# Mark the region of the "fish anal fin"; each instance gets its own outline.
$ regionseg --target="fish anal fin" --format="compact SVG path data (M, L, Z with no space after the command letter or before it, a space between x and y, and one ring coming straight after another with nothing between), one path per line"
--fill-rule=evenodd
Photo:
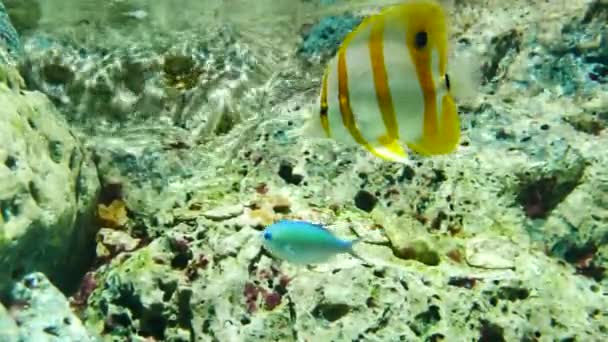
M439 128L439 133L434 135L426 136L416 142L411 142L407 144L410 149L421 155L425 156L447 154L452 152L457 148L460 138L460 125L456 105L450 96L443 96L442 109L443 111Z
M386 160L403 163L407 161L407 154L404 149L401 145L398 140L395 139L388 136L380 136L376 142L370 146L370 152L377 156Z
M408 148L420 155L425 156L429 156L433 154L423 147L424 145L424 141L419 142L421 143L409 143L407 144Z

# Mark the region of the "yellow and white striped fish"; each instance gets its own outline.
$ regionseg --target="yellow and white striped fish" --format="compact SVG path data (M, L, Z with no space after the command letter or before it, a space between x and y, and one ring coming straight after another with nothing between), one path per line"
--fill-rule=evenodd
M440 4L431 0L411 0L405 3L387 8L377 14L367 18L345 38L336 55L328 64L323 77L317 112L313 117L327 136L340 142L360 144L375 155L388 160L402 162L408 158L402 144L422 155L450 154L456 147L460 137L460 125L456 106L450 91L450 79L447 73L448 41L446 14Z

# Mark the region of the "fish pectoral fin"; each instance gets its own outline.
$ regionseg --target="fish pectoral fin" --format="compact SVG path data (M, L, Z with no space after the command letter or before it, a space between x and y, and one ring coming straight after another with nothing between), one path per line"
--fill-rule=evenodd
M306 267L308 271L318 273L326 273L321 270L319 270L319 266L317 265L307 265Z
M351 249L348 253L350 256L360 261L365 265L370 265L370 263L365 259Z
M293 257L297 256L296 255L296 253L292 245L286 245L285 248L286 253L290 256Z
M370 152L377 156L386 160L397 162L405 163L407 160L407 154L397 139L385 136L382 136L374 143L370 145Z

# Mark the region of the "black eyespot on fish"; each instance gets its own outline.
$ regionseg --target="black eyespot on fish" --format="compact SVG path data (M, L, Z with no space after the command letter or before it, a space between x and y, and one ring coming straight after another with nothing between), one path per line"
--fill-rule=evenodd
M445 85L448 91L449 89L450 91L450 80L448 74L446 74L445 77Z
M419 31L421 32L417 32L415 36L415 43L416 47L420 49L425 47L427 44L428 39L427 34L427 32L423 31Z
M320 111L320 116L325 117L328 115L328 108L327 104L321 104Z
M271 240L272 236L270 232L265 232L263 235L264 239L267 240Z

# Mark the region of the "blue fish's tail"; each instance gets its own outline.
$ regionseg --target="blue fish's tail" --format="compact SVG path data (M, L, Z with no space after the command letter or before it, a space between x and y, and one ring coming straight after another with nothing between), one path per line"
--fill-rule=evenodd
M354 239L350 241L350 248L352 249L353 246L358 243L362 241L362 238L356 238L358 239Z
M346 252L351 255L351 256L364 262L367 264L368 262L354 251L353 246L358 243L362 241L361 237L347 242L349 243L348 244L346 248Z

